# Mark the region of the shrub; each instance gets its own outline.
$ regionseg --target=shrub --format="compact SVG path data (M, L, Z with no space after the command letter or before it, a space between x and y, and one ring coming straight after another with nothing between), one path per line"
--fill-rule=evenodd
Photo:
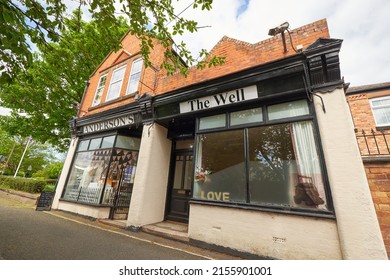
M41 193L44 188L47 184L44 180L39 180L27 178L14 178L11 176L0 176L0 186L3 187L25 192L34 193Z

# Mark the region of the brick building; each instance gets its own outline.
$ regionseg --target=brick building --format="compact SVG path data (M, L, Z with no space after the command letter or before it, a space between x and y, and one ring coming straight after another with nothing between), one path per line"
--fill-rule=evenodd
M366 172L369 185L386 248L388 256L390 256L390 83L380 83L376 84L348 88L346 94L353 119L356 135Z
M122 40L123 49L110 53L91 76L80 105L79 115L71 121L73 137L59 182L53 204L53 208L98 218L124 220L129 230L142 230L145 226L170 220L188 224L187 238L194 243L279 259L386 259L386 254L363 166L355 140L353 125L344 91L345 85L340 73L339 56L342 40L330 38L326 19L292 30L283 24L270 39L253 44L226 37L222 38L210 52L227 57L224 65L204 70L190 69L188 77L178 75L168 76L159 66L162 61L163 50L157 41L151 55L152 67L145 68L140 56L138 39L128 33Z

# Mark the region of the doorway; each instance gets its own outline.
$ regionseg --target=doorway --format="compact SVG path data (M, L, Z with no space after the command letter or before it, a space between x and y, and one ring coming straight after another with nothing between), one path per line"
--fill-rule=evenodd
M167 205L166 218L170 220L174 220L182 222L188 222L189 212L189 201L191 197L192 193L193 169L193 149L188 149L186 150L175 150L173 153L168 188L168 201Z

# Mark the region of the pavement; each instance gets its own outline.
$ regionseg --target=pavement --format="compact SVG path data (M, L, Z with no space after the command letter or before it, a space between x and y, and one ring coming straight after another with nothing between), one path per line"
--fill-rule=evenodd
M97 219L78 215L73 213L57 210L51 210L49 211L44 211L46 214L87 226L103 230L108 231L142 241L181 251L190 253L206 259L223 260L243 260L242 256L223 253L199 247L190 243L187 235L188 229L188 225L174 222L167 221L143 227L141 232L133 232L126 229L126 224L124 220L119 220ZM0 204L4 206L15 207L20 207L35 208L37 200L40 194L33 194L0 188Z

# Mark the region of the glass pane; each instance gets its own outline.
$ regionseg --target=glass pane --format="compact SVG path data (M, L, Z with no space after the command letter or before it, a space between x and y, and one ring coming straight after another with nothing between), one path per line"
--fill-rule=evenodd
M70 174L65 190L64 197L65 199L95 204L99 203L100 197L102 192L105 179L105 176L110 158L111 150L96 150L98 151L81 152L77 154L73 165Z
M141 74L141 72L137 73L136 73L130 76L128 90L127 92L128 94L136 92L138 90L138 86Z
M104 89L107 77L107 75L100 77L99 83L95 96L92 106L96 106L96 105L100 104L100 102Z
M173 188L176 189L181 189L182 182L182 178L183 168L182 170L183 165L183 161L176 159L175 168L174 181Z
M246 180L244 142L244 131L241 130L204 134L198 136L198 144L194 183L194 197L200 199L226 201L246 202Z
M108 136L103 138L103 142L102 143L101 148L112 148L114 144L115 139L115 135L111 136Z
M121 80L122 80L125 73L126 67L121 67L123 68L118 69L113 72L111 83L114 82Z
M373 112L376 123L378 126L385 125L390 125L390 107L388 108L381 108L373 109Z
M373 107L386 106L390 106L390 98L382 98L384 99L372 100L372 103Z
M309 109L306 100L300 100L296 101L268 106L268 116L269 120L273 120L292 117L300 116L309 114Z
M176 150L185 149L193 149L194 141L192 138L191 140L187 140L177 141L176 144Z
M106 99L107 101L119 97L120 93L120 91L122 82L121 80L113 83L111 83L109 90L107 94L107 98Z
M280 205L289 207L310 208L327 209L326 205L325 194L319 159L313 133L312 122L300 122L298 123L277 125L253 128L248 129L249 180L250 192L250 203L266 205Z
M230 115L230 124L233 125L237 125L249 123L259 122L263 121L262 110L262 108L253 108L255 109L250 109L236 112L232 112Z
M206 117L200 118L199 128L200 130L205 129L216 128L221 127L225 127L226 125L226 115L224 114L219 114L221 115L217 115Z
M186 159L185 173L184 176L185 176L184 181L184 189L189 190L191 189L192 181L193 163L192 156L187 156Z
M115 147L127 149L132 150L139 150L140 146L140 141L142 141L138 138L136 138L125 136L119 135L116 142Z
M102 140L102 138L94 138L96 139L91 139L90 145L89 146L89 150L93 150L98 149L100 148L100 144Z
M79 151L84 151L88 150L88 148L90 140L83 140L79 143L78 150Z

